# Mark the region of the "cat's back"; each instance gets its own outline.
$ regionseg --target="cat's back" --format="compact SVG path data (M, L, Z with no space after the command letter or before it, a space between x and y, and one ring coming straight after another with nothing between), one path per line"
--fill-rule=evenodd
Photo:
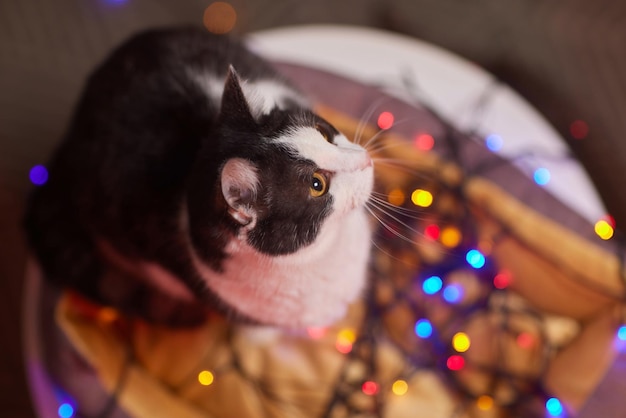
M273 70L262 60L252 54L237 41L229 37L211 34L203 30L194 28L149 30L133 37L113 52L89 78L77 107L66 137L51 163L51 181L56 175L81 190L76 193L91 193L106 200L96 204L116 204L115 199L125 199L124 205L137 208L142 207L141 201L153 199L171 200L170 194L179 193L202 140L210 135L216 120L225 74L232 63L246 79L275 77Z
M189 174L202 143L211 136L219 110L224 78L230 65L234 65L243 77L250 80L276 78L275 72L268 64L250 52L238 41L226 36L214 35L198 28L174 28L147 31L134 36L113 51L89 77L63 140L47 165L49 172L48 183L33 192L29 218L53 217L52 213L64 213L71 209L74 215L94 229L107 234L120 236L140 224L149 229L167 222L174 222ZM34 220L30 224L40 224Z

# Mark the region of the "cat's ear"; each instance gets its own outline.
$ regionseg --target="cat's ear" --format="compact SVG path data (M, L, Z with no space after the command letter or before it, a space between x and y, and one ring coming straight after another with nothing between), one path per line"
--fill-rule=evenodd
M241 128L251 128L256 125L254 118L250 110L249 104L244 94L239 76L231 64L226 77L221 103L220 116L221 121L229 126Z
M250 161L240 158L232 158L227 161L223 167L221 173L221 186L223 196L229 207L229 213L232 218L248 230L252 229L256 223L257 216L257 212L254 205L256 199L259 181L256 167Z

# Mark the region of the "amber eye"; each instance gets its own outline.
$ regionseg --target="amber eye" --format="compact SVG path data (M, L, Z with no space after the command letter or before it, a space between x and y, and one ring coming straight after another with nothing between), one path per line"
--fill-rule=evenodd
M329 130L324 126L321 124L316 124L315 128L324 138L327 142L332 143L333 136Z
M328 183L326 177L322 174L316 171L311 178L310 193L311 197L319 197L323 195L327 192L328 188Z

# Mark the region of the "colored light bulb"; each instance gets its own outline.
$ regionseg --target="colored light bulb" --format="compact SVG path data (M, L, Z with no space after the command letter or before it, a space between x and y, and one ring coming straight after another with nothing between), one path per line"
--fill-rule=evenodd
M468 335L462 332L457 332L453 337L452 341L452 345L455 350L460 353L466 352L470 348L471 342Z
M392 127L394 122L394 116L391 112L385 111L380 114L377 121L379 128L384 130L388 129Z
M561 415L563 411L563 407L561 402L556 398L549 398L546 402L545 407L546 405L546 410L550 416L557 416Z
M421 319L416 322L415 327L415 332L417 336L423 339L429 338L432 335L433 331L433 327L429 320L425 319Z
M431 276L423 281L422 286L423 291L427 294L432 295L440 291L443 285L442 279L438 276Z
M399 379L394 382L392 386L392 391L395 395L400 396L405 395L408 391L408 384L406 381Z
M466 260L470 265L471 266L476 269L482 268L485 264L486 263L486 259L484 255L479 251L475 249L471 249L473 250L469 250L466 254Z

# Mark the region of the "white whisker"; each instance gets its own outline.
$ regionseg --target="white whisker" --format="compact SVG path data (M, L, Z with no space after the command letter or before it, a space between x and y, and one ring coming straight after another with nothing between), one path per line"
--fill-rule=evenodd
M412 232L419 235L423 235L422 233L401 219L395 215L386 210L384 207L378 206L377 206L375 202L369 201L368 203L373 206L369 207L372 209L375 209L397 222Z
M434 176L431 174L423 172L406 165L403 165L404 161L397 159L377 158L373 158L374 168L376 165L380 165L392 167L397 170L414 176L419 179L433 180Z
M363 117L359 121L354 137L354 142L361 145L361 137L370 119L374 112L384 101L389 100L389 97L383 96L374 101L367 109Z
M375 135L371 138L363 145L362 146L369 151L368 147L375 139L379 137L381 133L387 133L389 130L399 126L408 122L410 122L414 120L414 118L409 117L396 121L394 121L393 126L388 129L382 129Z
M419 215L420 212L416 210L402 207L393 204L377 196L371 195L370 198L371 200L379 205L381 205L387 209L395 213L409 217L413 219L423 220L425 218Z
M374 212L371 208L366 205L365 207L368 212L387 230L397 237L409 243L414 244L415 242L411 239L390 226L385 222L376 214Z

